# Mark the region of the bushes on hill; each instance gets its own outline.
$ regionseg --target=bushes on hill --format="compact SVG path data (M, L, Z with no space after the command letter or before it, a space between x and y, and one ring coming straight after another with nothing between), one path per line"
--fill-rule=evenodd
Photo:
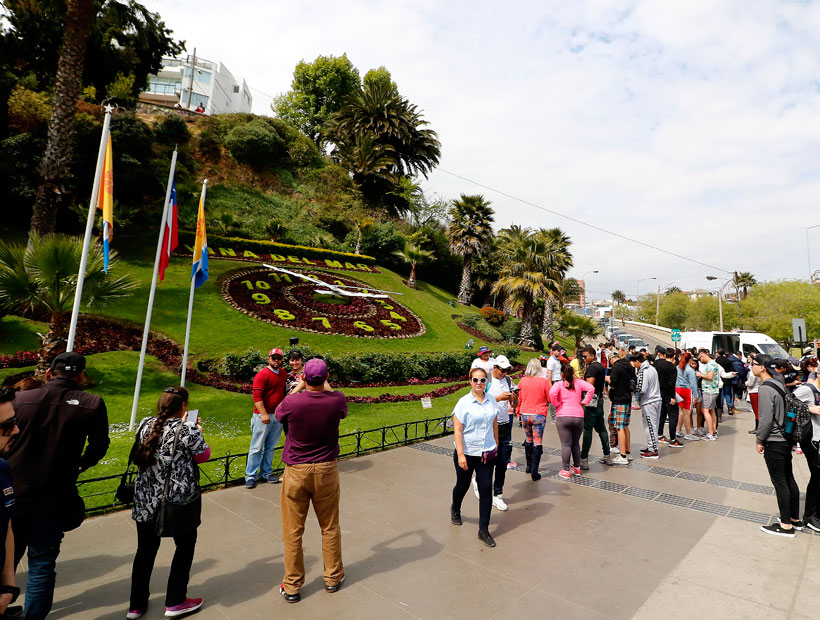
M474 313L469 313L461 319L462 323L468 327L476 330L491 340L500 341L504 339L501 332L487 322L480 314Z
M246 124L234 126L225 136L224 144L233 157L239 162L246 163L258 169L278 164L285 152L285 146L283 140L273 127L261 119L255 119Z
M481 316L491 325L498 326L504 322L505 314L501 311L496 309L491 306L483 306L480 311Z

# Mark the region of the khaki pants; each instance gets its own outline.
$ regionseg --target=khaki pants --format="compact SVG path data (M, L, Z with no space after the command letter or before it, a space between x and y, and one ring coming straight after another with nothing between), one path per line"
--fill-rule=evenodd
M305 522L311 501L322 533L322 549L324 568L324 580L327 585L336 585L344 575L341 553L341 531L339 521L340 488L336 461L319 463L286 465L282 481L281 503L285 575L283 582L285 593L292 594L299 592L305 581L305 574L302 541Z

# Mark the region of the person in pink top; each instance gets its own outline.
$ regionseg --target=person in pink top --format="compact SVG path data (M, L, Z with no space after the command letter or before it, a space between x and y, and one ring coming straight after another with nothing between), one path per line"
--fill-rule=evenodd
M576 476L581 476L580 461L580 447L579 442L583 431L584 421L584 407L590 404L596 390L590 383L575 377L574 369L568 364L564 364L561 370L562 381L554 382L549 392L550 400L556 408L556 425L561 443L563 469L559 472L559 476L566 479L570 477L570 454L572 458L573 467L572 471Z
M538 358L533 358L528 362L524 375L518 384L519 392L519 412L525 434L526 473L530 473L532 480L537 481L542 477L538 472L541 456L543 452L542 441L549 401L549 381L542 376L541 364Z

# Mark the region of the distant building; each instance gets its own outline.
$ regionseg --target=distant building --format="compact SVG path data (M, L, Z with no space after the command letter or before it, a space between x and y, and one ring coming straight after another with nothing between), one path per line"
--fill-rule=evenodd
M191 91L191 73L193 57L189 55L184 58L163 57L163 66L157 74L148 76L148 86L140 95L140 102L194 110L201 105L207 115L234 113L250 113L252 108L252 96L249 87L243 78L234 76L221 62L216 62L196 57L193 87Z

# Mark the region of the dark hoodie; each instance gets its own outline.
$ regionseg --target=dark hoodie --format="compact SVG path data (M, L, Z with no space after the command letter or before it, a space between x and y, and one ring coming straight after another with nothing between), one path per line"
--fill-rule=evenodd
M609 395L610 401L614 404L631 404L632 400L632 394L635 388L635 383L636 377L635 370L629 362L625 359L619 359L612 367L610 378L610 386Z

